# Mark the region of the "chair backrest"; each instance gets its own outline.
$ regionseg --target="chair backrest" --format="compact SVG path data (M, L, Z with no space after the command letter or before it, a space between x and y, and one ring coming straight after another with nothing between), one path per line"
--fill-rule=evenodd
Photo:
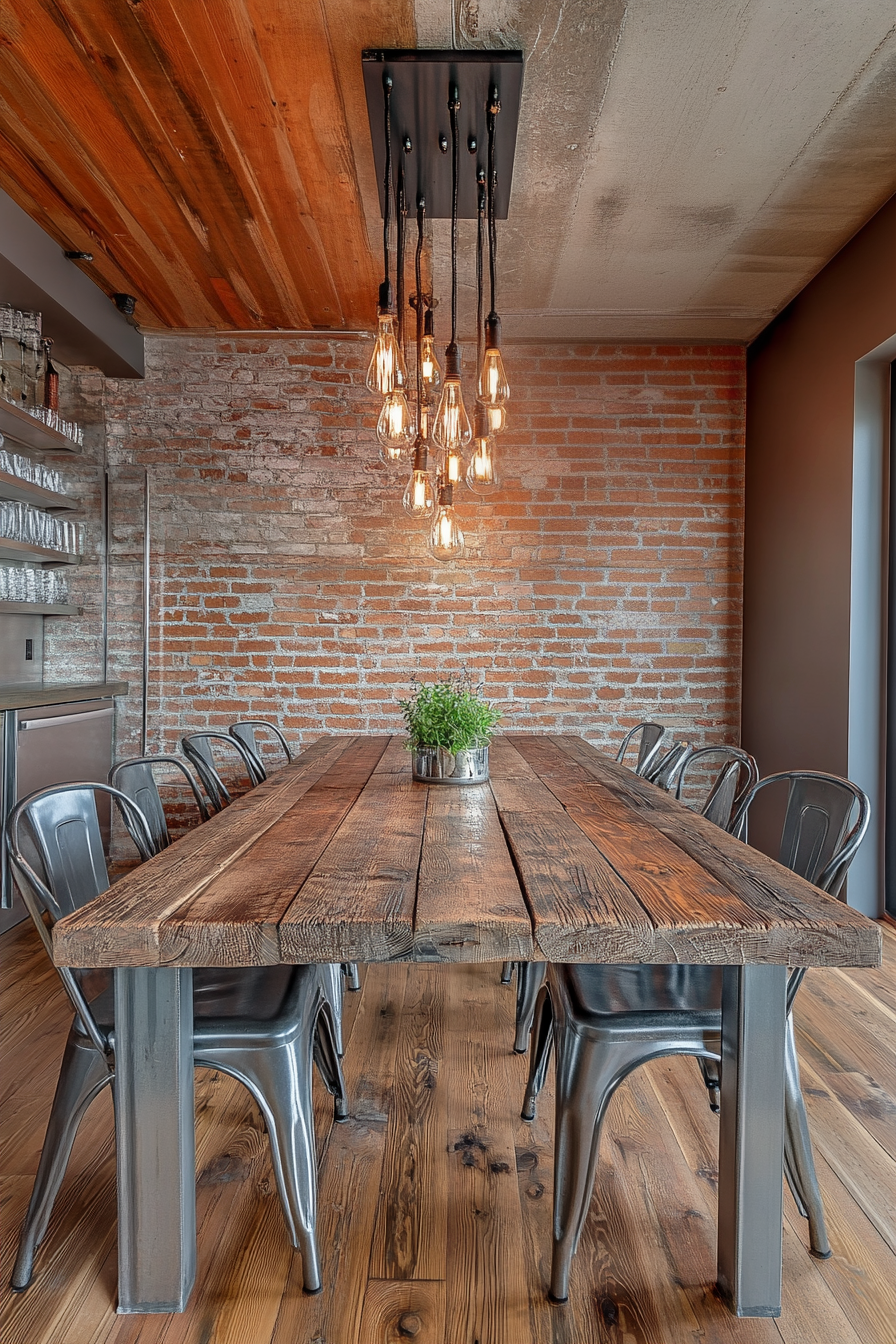
M701 814L723 829L727 829L747 792L759 779L758 767L754 758L748 753L734 746L721 745L699 748L691 751L683 763L678 779L675 798L681 799L688 774L694 774L695 769L714 762L713 758L721 758L721 767L700 806Z
M870 817L870 802L862 790L848 780L814 771L794 771L775 774L758 781L747 793L731 825L732 832L746 840L749 810L759 792L770 785L787 782L788 794L778 858L782 864L830 894L839 897L850 864L867 830Z
M292 760L292 753L282 732L277 725L268 721L252 720L250 721L240 721L230 726L228 732L245 746L250 753L260 775L259 782L267 777L261 747L257 738L257 732L264 730L273 735L284 754L287 763Z
M120 790L136 804L146 822L156 851L166 848L171 842L165 813L154 770L163 767L175 767L186 779L199 813L200 821L208 820L209 814L204 800L189 769L178 757L166 755L159 755L129 759L115 765L109 774L109 783ZM129 819L125 815L124 819L126 827Z
M52 961L52 939L42 916L45 911L51 925L92 900L108 888L109 882L96 803L97 793L108 794L118 806L144 860L154 853L150 831L137 806L123 792L103 783L77 782L36 791L18 803L6 821L6 842L11 865L28 911ZM82 990L78 974L66 967L56 967L65 989L96 1048L107 1054L109 1042L99 1029Z
M640 735L638 745L638 753L635 769L636 774L643 775L654 763L659 753L661 741L665 733L665 727L652 722L646 721L636 725L625 734L617 754L616 761L622 762L630 744L636 736Z
M231 795L218 770L213 755L213 745L220 751L227 750L238 755L240 762L245 769L251 788L261 781L249 751L240 740L225 733L207 731L186 735L180 741L185 754L196 770L208 796L217 810L221 810L231 802Z
M678 741L661 757L654 760L653 765L644 772L644 776L648 781L669 792L675 789L680 771L684 766L692 750L688 742Z

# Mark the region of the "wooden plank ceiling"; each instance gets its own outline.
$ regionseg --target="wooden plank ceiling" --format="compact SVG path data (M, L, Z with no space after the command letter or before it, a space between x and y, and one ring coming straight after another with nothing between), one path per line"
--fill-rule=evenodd
M363 202L377 201L359 52L366 46L415 46L416 40L411 0L5 0L0 9L0 184L63 248L94 253L88 274L110 292L129 292L138 298L137 317L143 327L346 329L371 326L379 267L371 252Z

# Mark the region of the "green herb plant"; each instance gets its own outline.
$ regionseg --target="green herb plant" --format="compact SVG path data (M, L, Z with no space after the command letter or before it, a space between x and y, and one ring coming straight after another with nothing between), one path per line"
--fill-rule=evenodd
M407 727L410 749L421 747L440 748L452 754L487 746L502 713L481 696L482 685L474 686L468 674L464 673L437 683L414 684L414 693L409 699L399 701Z

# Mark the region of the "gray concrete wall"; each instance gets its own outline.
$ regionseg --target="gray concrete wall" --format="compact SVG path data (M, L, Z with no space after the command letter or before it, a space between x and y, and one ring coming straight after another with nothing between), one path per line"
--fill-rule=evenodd
M854 519L854 486L861 486L869 510L883 507L883 484L856 480L856 364L896 332L896 201L893 197L751 346L748 354L746 468L743 705L742 741L757 756L762 774L800 766L847 775L850 763L850 656L854 526L861 529L862 519ZM875 904L876 892L851 892L850 900L866 908ZM754 838L763 844L768 833L760 829ZM867 520L873 529L880 514Z

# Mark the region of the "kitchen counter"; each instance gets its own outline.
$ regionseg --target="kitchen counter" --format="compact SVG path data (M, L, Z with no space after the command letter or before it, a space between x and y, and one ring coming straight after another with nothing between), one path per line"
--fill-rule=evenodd
M27 708L114 696L125 696L128 692L129 684L126 680L90 683L63 683L47 685L42 683L34 683L0 686L0 711Z

